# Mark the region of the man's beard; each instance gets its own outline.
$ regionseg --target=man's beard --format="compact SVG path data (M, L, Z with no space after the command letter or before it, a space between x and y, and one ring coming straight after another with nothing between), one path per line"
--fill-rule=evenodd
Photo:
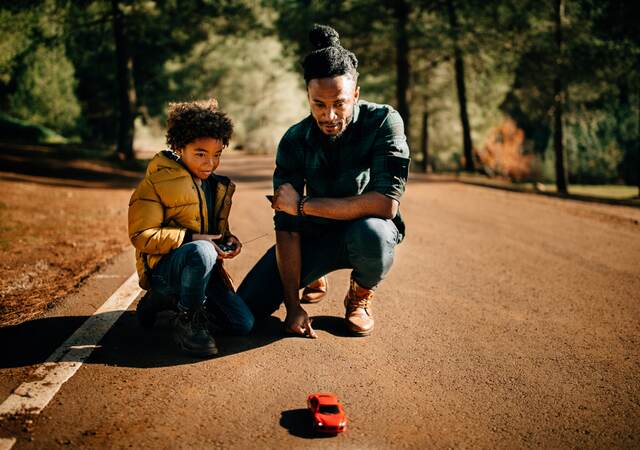
M351 111L351 113L348 117L343 128L340 131L340 132L334 135L329 135L322 133L327 140L329 144L334 144L340 140L343 136L346 131L353 120L355 104ZM317 122L318 127L321 128L320 124Z

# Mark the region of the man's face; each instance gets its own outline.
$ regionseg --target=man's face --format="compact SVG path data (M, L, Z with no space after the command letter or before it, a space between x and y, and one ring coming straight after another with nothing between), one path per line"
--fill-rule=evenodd
M219 166L221 153L224 147L221 140L208 137L199 138L186 145L184 148L178 151L184 164L185 164L192 175L202 180L207 179L211 174Z
M346 129L352 118L355 105L359 97L359 88L356 84L356 82L350 75L342 75L337 77L314 79L310 80L307 87L308 99L311 109L311 113L323 133L331 137L337 137Z

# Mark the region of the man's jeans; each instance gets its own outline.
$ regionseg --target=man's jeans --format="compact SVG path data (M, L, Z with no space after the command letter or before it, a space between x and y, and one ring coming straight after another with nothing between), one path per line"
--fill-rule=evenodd
M364 218L344 223L344 226L327 228L323 233L301 234L301 246L302 258L300 287L305 286L316 279L335 270L352 268L352 277L361 287L374 288L383 279L390 269L393 262L395 247L402 238L392 221L376 218ZM283 289L277 265L274 246L268 250L247 275L238 289L238 293L249 307L256 318L265 318L278 309L283 300Z
M158 266L152 270L151 285L153 290L163 295L178 295L178 308L184 310L191 310L207 303L207 309L211 311L222 325L224 330L234 334L247 335L253 327L254 318L252 313L240 296L230 291L221 281L214 268L218 253L208 241L194 241L183 245L162 258Z

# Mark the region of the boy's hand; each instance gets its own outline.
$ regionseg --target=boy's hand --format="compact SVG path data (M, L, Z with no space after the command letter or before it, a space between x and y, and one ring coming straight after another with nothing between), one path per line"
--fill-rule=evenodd
M218 246L216 246L219 253L220 257L224 259L230 259L235 257L241 252L242 244L235 236L230 236L225 244L233 246L232 250L225 252L221 250Z
M300 196L290 183L285 183L278 188L275 192L272 204L272 208L277 211L281 211L294 216L298 214L297 207Z

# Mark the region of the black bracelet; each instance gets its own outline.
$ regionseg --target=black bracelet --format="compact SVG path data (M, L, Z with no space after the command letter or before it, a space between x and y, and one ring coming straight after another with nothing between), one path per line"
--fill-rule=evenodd
M303 216L307 215L304 213L304 207L305 203L309 200L309 196L304 196L298 201L297 210L299 216Z

